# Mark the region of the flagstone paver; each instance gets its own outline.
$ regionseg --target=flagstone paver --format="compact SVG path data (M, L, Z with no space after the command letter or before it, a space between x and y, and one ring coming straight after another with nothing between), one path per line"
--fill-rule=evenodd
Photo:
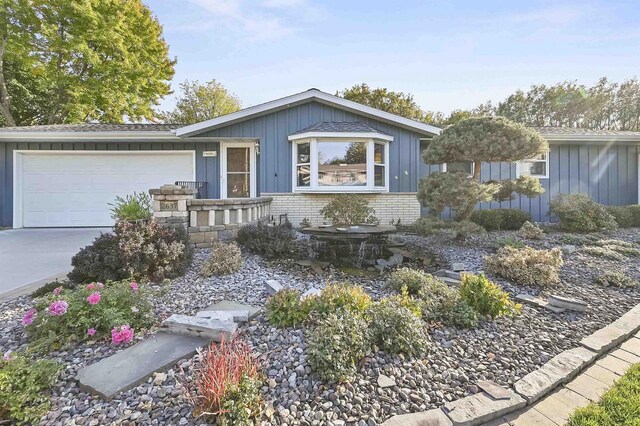
M584 374L597 380L607 385L611 385L620 378L620 376L598 365L593 365L585 370Z
M570 416L576 409L587 406L590 402L588 399L567 388L563 388L556 391L536 404L534 407L540 413L556 424L563 425L567 422Z
M503 415L523 407L526 405L526 400L519 395L512 391L508 391L512 394L509 399L505 399L495 400L487 394L483 392L450 402L445 403L444 410L452 422L456 426L468 426L479 425L500 417Z
M381 426L450 426L453 424L451 421L440 408L438 408L423 412L400 415L392 417L384 422Z
M610 354L597 361L596 364L617 374L621 376L625 374L627 370L631 367L630 363L615 357Z
M206 318L201 318L179 314L173 314L160 324L160 328L170 333L203 338L218 342L223 340L228 340L237 328L237 324L231 320L223 321Z
M253 306L231 301L224 300L208 307L203 310L208 311L240 311L249 310L249 320L255 318L261 310L261 308Z
M504 417L505 425L514 426L544 426L555 425L557 424L538 411L535 407L529 407L522 410L509 414Z
M601 397L611 386L607 385L585 374L581 374L565 386L567 388L594 402L598 401Z

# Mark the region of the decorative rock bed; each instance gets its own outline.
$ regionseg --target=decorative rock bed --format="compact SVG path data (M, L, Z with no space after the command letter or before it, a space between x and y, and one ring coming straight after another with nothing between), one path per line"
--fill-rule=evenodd
M606 269L624 271L638 281L640 277L636 258L620 262L587 256L578 250L566 256L560 284L548 289L518 286L496 279L511 295L524 294L545 298L552 294L586 302L590 308L584 313L569 311L555 313L543 308L525 305L521 316L481 322L477 328L469 330L432 326L429 331L433 342L430 352L421 361L376 351L364 359L354 380L343 384L327 384L315 377L306 362L305 334L302 328L280 330L269 325L263 313L239 328L263 362L266 380L263 390L267 407L264 424L341 424L376 425L396 415L432 410L480 392L477 383L482 380L490 380L511 390L518 381L564 351L583 346L600 352L615 344L605 340L611 335L618 344L622 340L610 329L585 338L595 331L617 320L613 329L623 329L626 321L617 319L634 306L640 295L640 288L622 289L600 286L592 282L595 276ZM82 344L70 350L51 353L48 357L65 364L65 369L53 391L51 412L41 424L98 424L132 421L142 424L201 424L191 414L191 408L183 397L179 381L189 379L198 356L178 361L176 367L107 402L82 391L74 380L77 370L114 353L117 349L103 342L91 345ZM324 287L328 278L348 281L360 285L376 299L390 293L385 287L386 275L372 278L350 277L328 267L321 276L308 268L291 262L269 265L253 254L244 256L245 264L239 272L225 277L202 278L198 273L200 263L209 255L207 250L197 251L194 264L184 277L174 280L154 304L159 320L174 314L192 315L221 300L231 300L251 305L263 306L268 296L265 287L266 280L275 280L281 285L303 291ZM491 242L507 233L493 233L463 247L437 237L405 236L408 249L434 251L445 261L440 267L452 269L452 263L463 263L468 271L482 270L482 257L491 252ZM0 303L0 351L22 349L28 343L19 320L32 304L28 296ZM638 230L624 230L607 237L634 242ZM532 245L540 247L561 245L554 235ZM378 381L381 375L395 381L395 386L381 387Z

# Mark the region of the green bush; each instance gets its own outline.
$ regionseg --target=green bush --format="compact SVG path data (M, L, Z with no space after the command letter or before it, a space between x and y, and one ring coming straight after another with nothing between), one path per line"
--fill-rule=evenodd
M77 284L68 280L58 281L57 280L45 284L44 286L40 287L31 293L31 297L35 299L49 294L56 288L61 287L64 289L71 290L76 288Z
M453 326L460 328L473 328L477 323L477 317L474 311L461 299L459 291L451 288L442 281L436 278L425 282L418 296L421 304L423 318L428 321L440 321L446 325Z
M634 287L638 285L637 281L620 272L606 272L595 279L596 283L607 287L628 288Z
M32 362L23 356L16 354L7 354L5 359L0 358L0 423L15 421L19 424L38 424L42 416L46 415L50 406L48 391L55 383L62 368L56 362L48 360L39 360Z
M295 231L289 221L283 224L277 225L266 224L260 221L255 225L248 225L241 227L235 240L240 244L252 252L269 259L299 258L303 251L303 243L297 240Z
M460 295L464 301L481 315L487 316L494 318L505 315L512 315L520 312L521 306L511 301L508 293L504 291L496 284L489 280L482 274L462 274L462 280L460 288Z
M527 220L518 231L518 235L522 238L534 240L538 240L543 238L545 234L544 230L535 224Z
M218 241L213 241L211 249L211 253L208 259L205 260L201 267L200 274L206 277L214 275L227 275L236 272L241 268L243 263L242 258L242 254L236 242L226 243Z
M637 226L634 222L634 217L633 213L631 209L627 208L629 206L607 206L606 210L610 215L614 217L617 224L619 228L627 228Z
M489 272L521 285L531 285L546 286L559 283L559 274L560 268L563 264L562 253L560 249L556 248L549 250L538 250L531 247L515 248L506 246L498 250L497 254L485 257L484 262L485 267Z
M184 228L170 228L161 226L155 220L139 222L131 222L123 221L116 223L113 234L109 233L100 236L90 245L80 250L72 259L73 271L68 275L70 280L78 283L130 279L151 279L155 281L160 281L165 278L172 278L183 274L191 263L193 255L193 250L187 233Z
M126 195L124 198L117 196L114 203L109 205L113 206L112 210L112 218L118 220L127 220L131 221L140 220L148 220L152 218L151 198L149 194L143 192L141 193L134 192L133 194Z
M496 209L492 210L476 210L471 213L471 221L483 227L488 231L507 230L517 230L521 228L524 223L531 220L531 217L529 213L516 209Z
M458 222L453 222L451 228L453 236L456 240L463 241L472 235L480 235L486 233L486 230L482 227L470 221L462 221Z
M419 270L408 268L400 268L391 273L388 286L398 292L401 292L404 287L410 295L415 296L419 295L425 288L429 288L432 282L442 283L442 282L430 274L424 272Z
M374 224L380 223L375 216L375 210L368 205L368 200L361 195L355 194L338 194L332 196L330 201L320 210L321 214L334 225L340 226L345 225L354 225L363 223Z
M591 243L593 245L585 246L579 250L581 252L593 256L619 261L625 260L628 256L635 257L640 257L640 250L633 244L625 241L608 239L610 240L598 240Z
M351 312L342 310L334 313L330 313L323 319L319 323L310 334L308 341L308 361L313 370L323 379L333 381L344 381L352 378L356 371L357 363L367 354L370 343L368 332L368 325L364 318Z
M596 202L586 194L578 193L580 194L557 194L551 201L549 205L549 214L557 217L559 221L559 227L563 230L571 232L586 232L607 231L617 229L617 224L614 217L608 213L606 207Z
M372 341L384 351L390 353L401 353L411 356L419 356L425 353L427 349L428 336L425 330L425 326L419 317L414 314L411 310L392 299L385 299L372 305L368 314L371 320L369 327L371 335Z
M432 217L421 217L414 222L410 227L410 231L423 236L433 235L434 234L450 227L450 224L438 218Z
M266 307L268 321L273 325L280 328L293 327L298 326L308 320L310 313L312 297L302 301L300 291L289 289L284 289L279 291L267 300Z
M586 246L582 248L581 247L580 252L591 256L603 258L616 261L622 261L627 257L617 251L612 249L608 247L590 246Z
M114 327L129 326L132 330L146 329L155 322L147 286L128 281L109 282L105 285L98 283L81 286L74 290L57 289L37 301L35 307L27 313L23 319L32 350L44 352L59 349L68 344L88 340L95 340L111 336L113 343L121 343L114 340Z
M364 315L367 310L372 303L371 298L361 287L352 285L348 283L334 283L326 286L318 296L312 298L310 302L312 311L322 316L342 310L348 311L356 315Z
M501 248L506 246L516 248L522 248L526 246L526 244L522 241L518 239L511 236L507 236L509 237L504 237L496 239L495 244L496 248Z

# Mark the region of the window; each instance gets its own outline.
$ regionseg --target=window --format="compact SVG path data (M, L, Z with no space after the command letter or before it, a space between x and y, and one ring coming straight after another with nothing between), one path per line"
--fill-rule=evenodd
M464 172L470 176L474 174L475 167L473 162L454 162L450 163L443 163L443 172Z
M536 158L522 161L516 164L516 173L517 177L524 176L528 176L540 178L549 178L549 157L548 152L543 154Z
M294 173L294 190L328 192L387 191L388 177L388 144L376 141L363 139L345 140L316 138L293 142Z

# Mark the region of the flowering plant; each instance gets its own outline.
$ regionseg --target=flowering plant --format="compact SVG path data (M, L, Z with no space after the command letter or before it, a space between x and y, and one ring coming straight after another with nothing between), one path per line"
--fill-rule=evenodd
M147 288L143 285L136 283L134 287L130 280L111 282L106 284L94 283L71 290L66 290L61 294L57 295L50 293L37 300L36 306L25 314L22 321L31 340L32 350L44 352L58 349L70 343L109 337L115 345L132 341L134 329L139 330L147 328L155 322ZM118 332L114 336L114 329Z

